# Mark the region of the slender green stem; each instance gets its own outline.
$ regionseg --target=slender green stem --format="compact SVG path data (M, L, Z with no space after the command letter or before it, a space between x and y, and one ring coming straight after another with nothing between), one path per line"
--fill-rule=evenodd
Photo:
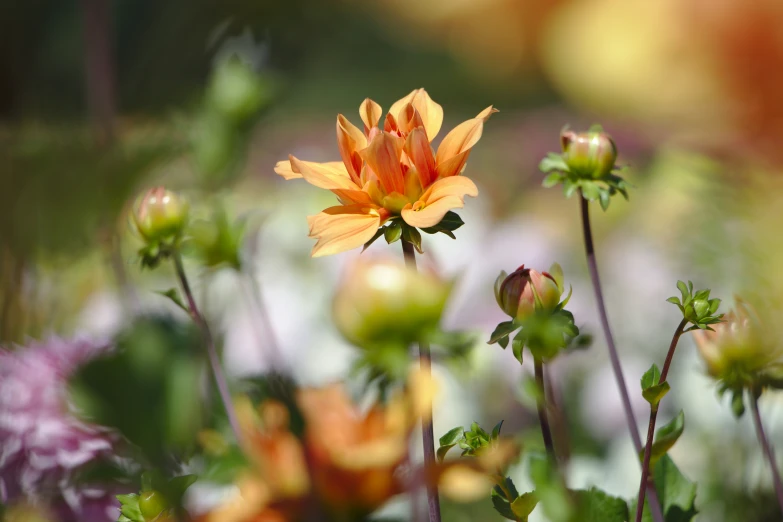
M534 360L534 366L535 378L538 390L537 401L537 408L540 426L545 447L548 455L554 464L557 462L554 444L546 409L546 393L544 372L542 359L536 357Z
M645 498L645 493L648 488L651 481L650 472L650 468L651 454L653 442L658 409L658 405L653 405L651 409L648 427L647 436L642 466L642 472L637 505L636 522L641 522L642 518ZM668 374L674 354L680 338L683 333L688 323L688 319L682 319L675 331L667 353L661 375L657 384L664 382Z
M423 445L424 463L427 476L432 476L429 472L435 465L435 450L434 433L431 406L428 414L422 419ZM439 497L437 484L431 483L426 484L429 519L430 522L441 522L441 517ZM418 342L420 367L428 378L431 376L431 356L429 344L425 342ZM413 269L417 268L415 253L412 245L405 241L401 241L405 262L408 267Z
M773 449L767 438L763 427L758 405L758 398L759 394L751 390L751 406L752 414L758 439L767 460L770 465L772 474L774 487L777 499L782 513L783 513L783 483L777 465Z
M209 361L215 381L231 427L238 442L241 446L243 441L238 421L225 375L223 371L213 338L207 323L197 306L190 287L183 265L181 256L178 251L173 251L173 258L176 272L186 298L189 311L192 318L201 330L206 346Z
M588 268L593 286L602 328L608 347L610 360L625 414L626 420L637 454L642 451L642 445L621 365L611 329L609 323L604 300L596 258L589 213L589 203L580 190L578 195L580 200L584 242ZM664 522L663 516L655 489L653 484L649 484L648 490L649 502L654 522Z

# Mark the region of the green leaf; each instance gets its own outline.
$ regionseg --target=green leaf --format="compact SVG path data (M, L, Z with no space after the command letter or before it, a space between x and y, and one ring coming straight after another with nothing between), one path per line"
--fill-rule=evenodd
M440 446L453 445L455 444L463 437L464 429L461 425L450 430L439 439Z
M117 495L116 497L121 505L120 510L121 516L124 516L132 522L145 522L139 507L139 494L128 494L126 495Z
M525 338L524 334L521 330L514 338L512 342L512 351L514 356L519 362L521 365L523 362L523 351Z
M675 296L673 296L665 300L668 302L676 305L680 305L680 299Z
M643 391L652 387L658 384L661 376L660 370L654 363L647 372L646 371L641 380L641 387Z
M683 301L685 300L686 296L690 295L690 291L689 291L687 286L686 285L683 281L678 280L677 284L677 288L681 291Z
M657 431L652 448L652 461L657 461L670 450L682 434L685 426L685 421L684 412L681 410L675 418Z
M383 235L384 235L384 227L380 227L376 232L373 237L369 240L363 245L362 252L364 252L370 246L379 238Z
M515 515L511 508L510 504L504 497L494 494L494 490L491 498L494 509L502 516L507 519L514 521L517 520Z
M457 444L451 444L449 445L443 445L438 448L436 453L436 457L438 461L439 462L443 462L449 450Z
M538 502L538 499L535 492L528 492L519 496L510 504L511 510L520 522L527 522L529 516L535 508Z
M654 408L657 408L658 404L662 399L670 390L670 386L667 381L661 383L643 390L642 394L644 399Z
M556 172L550 172L543 180L541 185L545 188L550 188L558 184L563 180L563 176L560 172L554 171Z
M569 199L576 191L579 185L570 180L566 179L563 184L564 196Z
M452 232L464 225L464 222L459 215L452 211L448 211L441 220L440 222L432 227L422 228L421 230L427 233L432 234L439 232Z
M509 340L509 336L507 335L503 337L502 337L498 340L498 344L504 349L508 346Z
M610 204L611 199L609 198L611 197L608 191L606 190L601 190L599 193L599 201L602 208L605 212L607 210Z
M598 199L601 192L600 188L593 182L585 182L581 185L583 196L590 201Z
M502 337L506 337L512 333L521 326L517 324L512 320L499 323L491 335L489 340L487 344L493 344L499 341Z
M494 441L494 440L498 439L504 420L500 420L494 427L491 433L490 439Z
M190 311L189 310L182 300L177 289L173 287L165 291L156 291L156 293L169 299L182 310L189 315Z
M539 164L539 169L545 173L553 171L567 171L568 167L563 158L560 154L550 152Z
M399 240L402 236L402 228L400 220L393 220L383 229L384 233L384 237L387 243L391 244Z
M629 520L629 509L626 501L620 498L612 496L594 487L588 490L582 490L574 491L577 506L578 522L625 522Z
M403 223L402 224L402 240L409 243L414 246L418 253L423 253L421 245L421 240L422 240L420 232L416 228Z
M743 390L735 390L732 397L731 405L732 411L737 419L743 416L745 411L744 399L744 395Z

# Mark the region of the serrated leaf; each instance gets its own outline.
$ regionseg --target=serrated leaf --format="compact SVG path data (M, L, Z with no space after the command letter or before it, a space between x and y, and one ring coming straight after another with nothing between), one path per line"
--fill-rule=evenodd
M655 465L652 472L655 486L664 514L665 522L691 522L696 515L695 500L698 486L683 475L669 456L665 454ZM646 502L642 522L654 522ZM636 512L636 503L634 502L631 507L632 512Z
M399 220L394 220L387 225L383 230L385 239L388 244L391 244L399 240L402 236L402 228L401 224Z
M597 488L590 488L592 489L574 491L576 499L578 518L579 522L625 522L629 520L629 509L626 501L620 498L612 496Z
M535 508L538 502L538 498L534 492L527 492L517 497L510 505L512 511L520 522L527 522L529 516Z
M380 227L376 232L373 237L369 240L363 245L362 252L364 252L368 248L379 238L384 234L384 227Z
M506 337L512 333L521 326L517 324L512 320L499 323L491 335L488 344L493 344L499 341L502 337Z
M507 519L514 521L516 521L516 517L512 510L509 502L505 498L498 496L493 495L491 498L494 509L502 516Z
M655 363L645 373L641 379L641 387L643 391L649 388L658 384L660 380L661 374L659 369Z

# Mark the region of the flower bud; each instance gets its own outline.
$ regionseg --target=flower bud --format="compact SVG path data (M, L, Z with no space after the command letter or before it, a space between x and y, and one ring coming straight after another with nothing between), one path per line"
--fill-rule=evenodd
M162 187L156 187L149 190L137 198L132 210L132 219L140 235L146 240L152 242L181 236L187 222L189 210L189 205L185 199L179 195Z
M526 269L523 265L509 275L502 271L495 283L495 295L497 303L504 312L511 317L518 320L523 320L531 316L537 310L553 311L559 303L563 290L561 278L562 272L558 264L554 264L550 270L556 274L559 279L547 272L540 273L532 269Z
M561 142L563 153L563 158L572 173L584 178L599 179L604 177L610 173L614 167L617 156L617 150L615 144L607 133L592 131L576 133L565 129L561 134Z
M169 508L168 502L160 492L153 490L149 491L143 491L139 496L139 508L143 517L147 520L154 520L165 511Z
M430 273L420 272L390 261L359 260L350 270L338 290L334 301L333 316L337 327L348 340L362 347L391 342L409 343L421 339L422 335L437 328L447 299L451 290L451 284Z
M706 365L707 372L712 377L724 382L729 388L751 387L763 372L779 361L781 351L766 341L769 336L763 333L761 324L746 304L739 302L735 309L725 316L723 322L713 325L714 331L704 330L694 330L694 339L699 352Z

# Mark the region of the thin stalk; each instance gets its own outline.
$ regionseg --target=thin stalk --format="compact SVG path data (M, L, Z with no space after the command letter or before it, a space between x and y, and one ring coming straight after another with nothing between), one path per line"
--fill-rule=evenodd
M642 443L637 427L617 350L609 323L603 296L597 264L589 214L589 203L584 197L580 189L578 196L580 201L584 243L588 267L596 299L602 328L608 347L611 364L622 402L627 423L637 454L642 451ZM648 484L648 490L649 502L654 522L664 522L654 485Z
M210 366L231 427L240 446L243 442L241 433L228 386L212 336L206 321L196 305L183 265L181 256L178 251L174 251L173 258L176 272L186 298L190 314L201 330L206 345Z
M252 302L257 310L261 322L261 326L266 333L266 338L262 333L257 322L251 321L253 325L260 347L266 351L266 354L269 358L271 372L283 371L283 360L280 348L262 291L258 282L253 274L245 273L244 276L247 281L248 285L242 285L246 290L247 299Z
M645 498L645 493L648 488L651 481L650 473L650 465L652 448L658 409L658 405L651 406L646 442L642 466L642 472L637 505L636 522L641 522L642 518ZM656 384L660 384L666 380L673 356L681 336L688 323L688 319L682 319L674 333L661 373L659 380Z
M422 421L424 463L427 476L432 476L431 471L435 465L435 448L434 435L431 406L428 413ZM437 484L426 483L429 522L441 522L441 517L439 497ZM428 378L431 376L431 356L429 344L425 342L418 342L420 367ZM413 269L417 269L415 253L412 245L405 241L401 241L405 262L408 267Z
M782 513L783 511L783 483L777 465L773 450L766 436L762 423L758 405L758 394L751 390L751 410L758 439L766 458L770 464L775 492Z
M546 410L546 390L544 380L543 360L539 358L534 358L534 366L535 380L538 388L537 405L538 416L544 443L547 453L553 463L557 463L552 434L550 427Z

